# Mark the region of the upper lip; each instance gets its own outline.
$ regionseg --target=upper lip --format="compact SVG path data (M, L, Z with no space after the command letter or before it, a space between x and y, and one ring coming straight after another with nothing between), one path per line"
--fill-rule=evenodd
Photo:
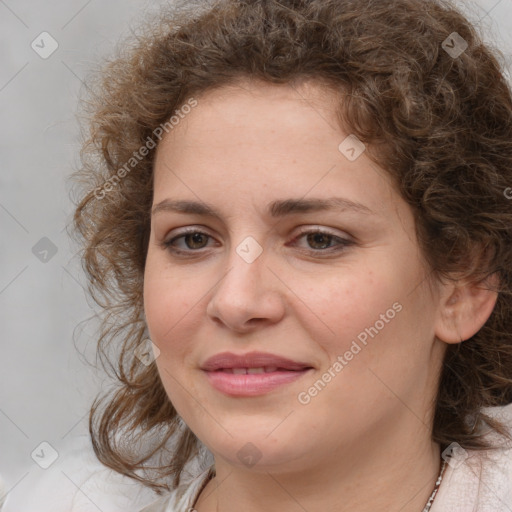
M276 367L280 369L291 370L301 370L313 367L310 364L291 360L280 356L269 353L257 352L252 352L238 355L228 352L224 352L215 355L206 360L201 368L206 371L213 371L221 369L244 368Z

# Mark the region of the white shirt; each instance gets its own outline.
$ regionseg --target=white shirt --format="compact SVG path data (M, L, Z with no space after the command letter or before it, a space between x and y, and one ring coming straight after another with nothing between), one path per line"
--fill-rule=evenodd
M47 469L42 469L34 463L27 467L28 475L19 482L8 494L4 506L0 507L2 512L138 512L140 508L158 498L157 494L131 479L117 473L101 464L95 456L89 435L82 435L71 439L66 446L59 450L59 458Z

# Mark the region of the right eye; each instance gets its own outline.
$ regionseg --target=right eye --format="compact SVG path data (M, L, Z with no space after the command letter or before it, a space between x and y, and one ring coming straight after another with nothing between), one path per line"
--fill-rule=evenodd
M190 254L204 248L208 240L211 236L204 232L194 229L190 229L183 232L162 243L165 248L176 254ZM176 242L182 238L186 247L176 247Z

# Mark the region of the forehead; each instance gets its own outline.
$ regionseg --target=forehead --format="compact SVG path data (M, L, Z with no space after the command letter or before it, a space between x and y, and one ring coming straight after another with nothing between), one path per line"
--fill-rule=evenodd
M299 197L309 194L315 196L333 196L332 192L341 192L348 198L358 202L365 196L369 209L382 210L385 196L393 195L388 174L363 154L356 160L351 162L339 151L340 144L350 135L339 123L337 109L341 106L339 93L322 84L305 82L299 85L246 82L209 91L196 97L197 105L166 135L158 146L155 164L155 191L154 204L175 195L187 200L224 201L228 192L232 201L250 197L252 201L268 202L269 196L276 199L284 196ZM377 192L372 199L369 189Z
M326 131L336 132L336 139L340 136L340 128L336 114L340 104L338 92L319 83L308 81L297 85L287 84L274 84L258 81L241 81L233 84L207 91L196 97L197 104L164 138L158 148L168 144L192 146L204 146L214 142L225 144L239 144L256 142L256 138L261 142L270 142L277 135L286 135L288 139L299 137L306 143L317 143L323 139ZM232 131L235 138L225 137L228 130Z

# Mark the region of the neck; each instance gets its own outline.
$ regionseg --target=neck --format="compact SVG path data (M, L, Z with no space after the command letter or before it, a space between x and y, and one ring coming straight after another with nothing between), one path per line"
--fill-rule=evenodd
M277 471L270 468L249 469L236 467L216 456L216 476L204 489L194 507L197 512L258 512L262 510L286 512L326 510L335 510L339 512L422 512L433 490L440 468L440 449L438 444L430 441L430 435L421 443L414 436L393 446L371 441L358 453L345 447L343 452L334 450L317 465L300 466L301 470ZM421 425L423 435L427 430Z

